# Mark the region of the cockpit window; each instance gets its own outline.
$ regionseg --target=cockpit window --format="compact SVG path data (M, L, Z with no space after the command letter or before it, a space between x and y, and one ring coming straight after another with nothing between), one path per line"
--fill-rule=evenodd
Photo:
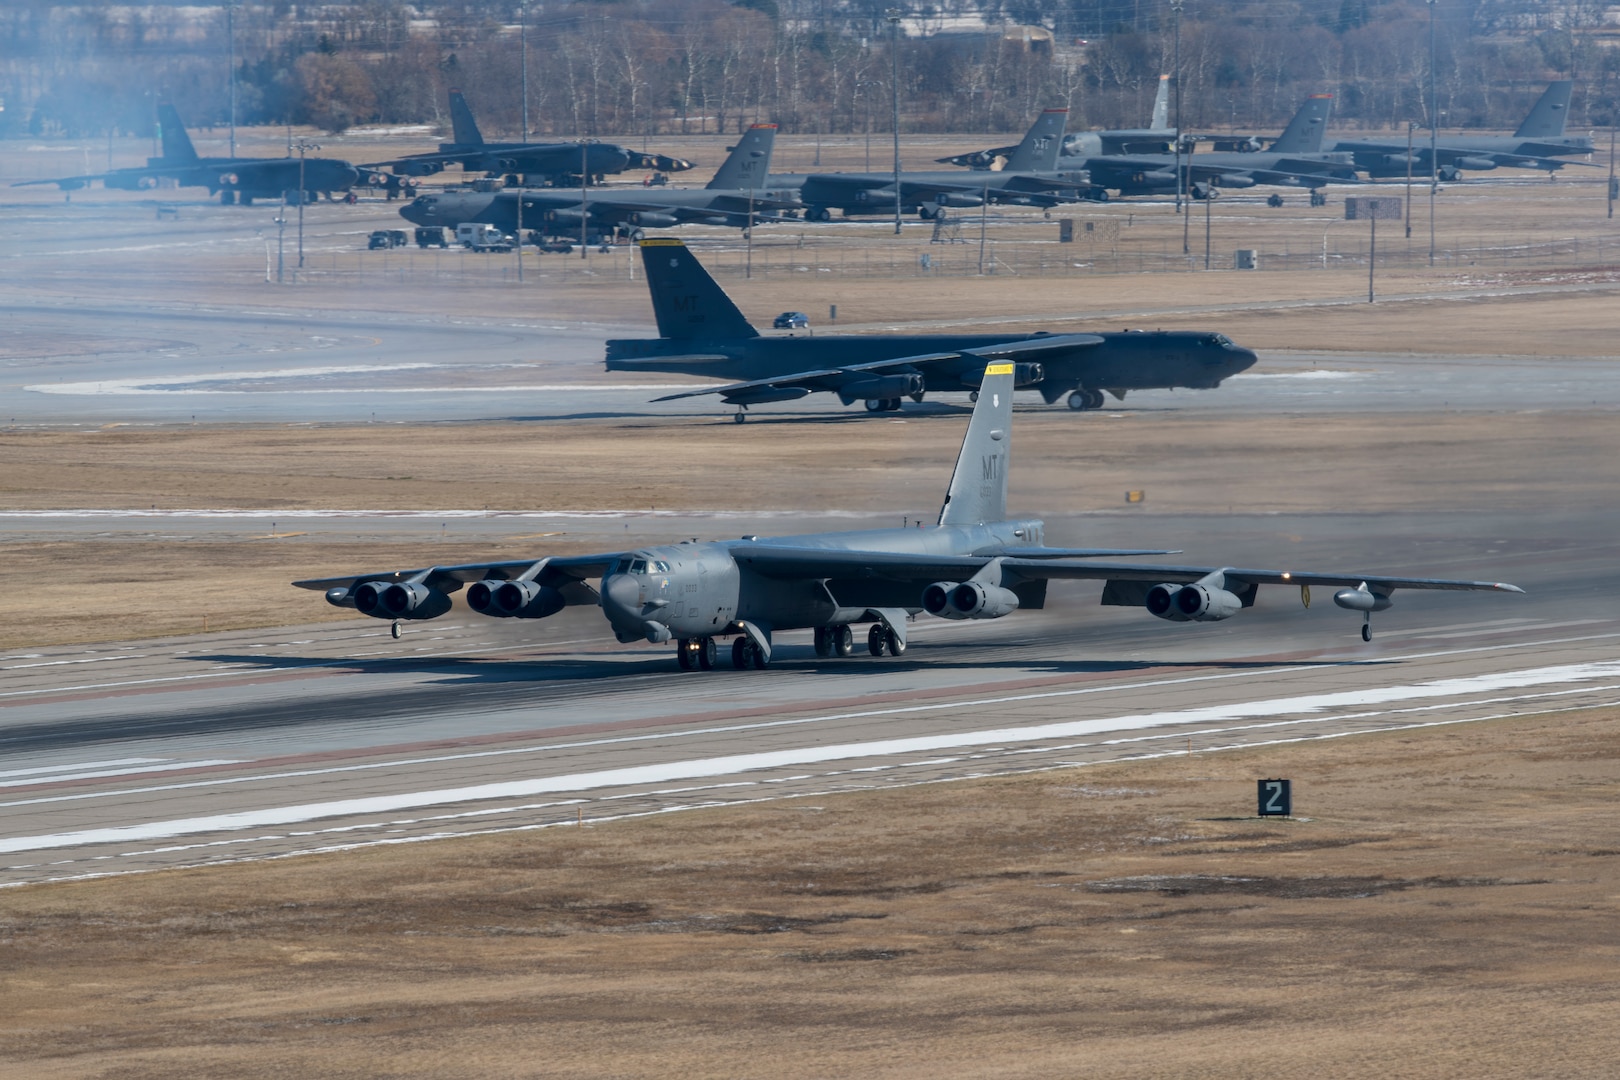
M1233 343L1230 338L1223 334L1219 333L1209 335L1206 339L1206 343L1214 346L1223 347L1230 347Z

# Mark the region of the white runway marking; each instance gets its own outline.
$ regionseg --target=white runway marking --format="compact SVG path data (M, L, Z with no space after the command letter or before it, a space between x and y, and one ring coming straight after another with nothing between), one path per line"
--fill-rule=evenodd
M647 783L669 783L799 765L918 754L995 744L1010 745L1191 723L1211 723L1317 714L1340 708L1362 708L1393 702L1449 697L1620 677L1620 660L1494 673L1413 684L1298 696L1193 709L1138 714L1068 722L791 749L600 770L515 781L304 804L0 840L0 854L101 843L146 842L202 833L268 828L332 817L389 813L454 803L580 792Z
M48 782L62 782L105 778L136 774L233 765L242 763L241 759L209 759L158 764L136 765L122 768L102 769L20 779L0 780L0 788L23 786ZM19 770L25 773L32 770Z
M0 771L0 778L102 768L113 768L137 764L160 763L171 759L159 758L134 757L118 759L47 766Z

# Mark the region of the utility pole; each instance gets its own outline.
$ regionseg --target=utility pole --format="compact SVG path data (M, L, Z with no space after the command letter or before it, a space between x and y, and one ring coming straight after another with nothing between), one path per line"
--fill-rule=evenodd
M305 156L308 151L321 149L319 144L300 139L293 145L299 155L298 224L298 269L303 269L305 263L303 229L304 223L304 205L307 199L307 192L305 186Z
M582 138L581 143L582 162L581 181L581 259L585 261L588 257L588 201L587 197L588 165L588 145Z
M517 191L516 216L517 279L520 284L524 282L523 251L524 236L523 219L524 192L521 183Z
M1212 178L1210 184L1205 193L1205 242L1204 267L1206 271L1211 269L1211 205L1215 199L1217 192L1214 178Z
M899 85L898 36L900 21L899 9L890 8L886 14L890 29L893 144L893 167L895 195L895 207L894 230L896 237L902 232L902 213L900 145L899 134Z
M526 38L526 12L528 0L519 0L520 22L521 91L522 95L522 118L523 142L527 143L530 131L529 116L529 103Z
M1177 177L1175 203L1176 214L1182 213L1183 180L1181 169L1182 139L1181 80L1179 56L1180 50L1180 22L1185 0L1171 0L1174 28L1174 56L1172 77L1174 90L1175 130L1175 166Z
M1411 234L1411 202L1413 175L1413 139L1416 123L1408 121L1408 142L1406 186L1405 197L1405 238L1409 241Z
M1607 215L1611 220L1614 216L1614 209L1617 196L1620 192L1616 176L1616 130L1611 121L1611 141L1609 161L1608 195L1607 200Z
M1183 250L1184 256L1190 254L1190 224L1191 204L1193 197L1193 191L1191 181L1191 166L1193 154L1193 145L1190 141L1186 149L1187 197L1186 213L1183 214ZM1206 200L1209 196L1207 190ZM1178 178L1180 173L1178 169Z
M277 283L281 285L284 281L284 236L285 232L287 203L285 189L282 193L281 207L276 220L278 228L277 263Z
M235 0L228 0L226 4L229 70L229 157L236 158L236 144L235 131L237 111L237 94L234 43L234 12L236 5Z
M1433 267L1435 260L1435 203L1438 186L1437 137L1438 112L1436 82L1436 35L1435 24L1436 0L1426 0L1429 10L1429 38L1430 128L1431 132L1430 147L1429 235L1429 265Z

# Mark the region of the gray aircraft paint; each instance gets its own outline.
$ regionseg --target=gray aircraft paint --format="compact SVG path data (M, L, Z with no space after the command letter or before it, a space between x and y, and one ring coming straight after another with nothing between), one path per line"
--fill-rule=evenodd
M685 245L676 239L644 240L641 251L660 336L655 339L608 340L605 363L609 371L679 372L735 382L672 396L715 394L738 406L797 399L813 392L834 392L847 401L889 400L934 391L972 391L987 360L998 357L1015 360L1021 386L1038 390L1051 403L1072 392L1085 394L1091 408L1100 407L1104 390L1122 398L1127 390L1172 387L1210 388L1253 365L1256 356L1217 333L1192 331L1114 332L1056 335L1044 333L761 336ZM894 380L915 382L915 388L894 385Z
M1168 566L1102 561L1109 557L1169 554L1161 549L1101 550L1047 548L1040 520L1005 520L1015 365L992 361L979 377L981 391L963 439L937 525L723 541L690 541L608 553L398 570L295 582L298 587L323 591L328 603L397 622L436 618L452 610L451 594L467 585L469 607L492 617L544 618L571 604L599 603L619 642L676 643L682 668L713 667L716 637L734 637L733 665L763 669L772 659L775 632L813 627L818 656L849 655L852 624L869 623L868 650L877 657L906 651L908 621L924 611L949 619L991 619L1045 606L1047 582L1053 579L1101 579L1104 605L1140 604L1168 621L1220 621L1254 604L1260 584L1337 586L1334 605L1362 614L1365 638L1372 613L1389 608L1396 588L1521 591L1503 583L1217 567ZM601 583L594 590L584 580L599 573Z

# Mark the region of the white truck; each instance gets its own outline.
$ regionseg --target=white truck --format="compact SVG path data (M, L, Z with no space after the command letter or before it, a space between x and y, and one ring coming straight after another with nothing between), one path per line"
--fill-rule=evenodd
M463 247L476 252L511 252L515 246L515 241L493 225L480 223L461 223L456 226L456 240Z

